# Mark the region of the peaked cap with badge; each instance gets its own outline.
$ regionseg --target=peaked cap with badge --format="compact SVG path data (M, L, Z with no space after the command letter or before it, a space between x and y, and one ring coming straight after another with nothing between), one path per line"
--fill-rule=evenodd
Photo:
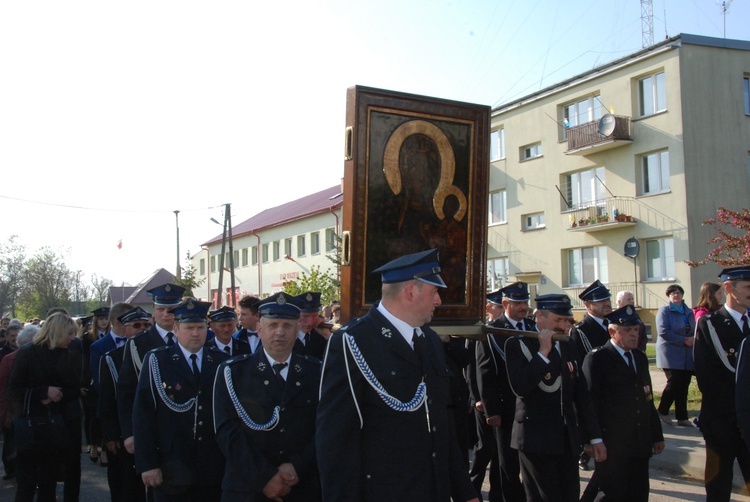
M530 297L527 283L521 281L508 285L499 290L508 300L512 301L521 302L525 302L529 301Z
M547 294L538 296L535 300L538 310L546 310L558 315L565 316L572 316L572 307L570 298L564 294Z
M295 297L283 292L279 292L262 300L258 305L258 312L261 317L288 319L299 319L300 315L300 306L298 301Z
M496 304L501 304L502 302L503 294L502 289L498 289L498 290L487 294L486 297L487 302L488 302Z
M611 298L611 293L609 289L597 279L592 283L579 295L579 299L586 301L596 302L603 301L607 299Z
M640 319L634 307L630 305L626 305L613 311L610 313L604 316L609 322L611 324L622 326L638 326Z
M719 277L723 282L732 280L743 281L750 281L750 265L743 265L739 266L731 267L723 269L719 275Z
M171 283L167 283L148 290L147 293L152 297L154 305L165 306L172 306L179 305L182 300L182 297L185 291L185 288Z
M123 324L139 320L148 320L148 313L140 307L136 307L121 315L116 319Z
M391 261L372 271L372 273L380 273L382 284L405 282L416 279L434 286L444 288L447 286L439 274L441 270L439 262L438 249L431 249L431 250L405 255Z
M207 318L208 312L212 304L209 302L204 302L196 300L192 298L188 298L183 302L170 309L169 312L173 313L175 317L175 321L186 323L197 322L207 322Z
M305 293L295 296L301 312L310 313L316 313L320 311L321 305L321 292L316 292L310 291Z
M109 317L110 307L103 306L105 307L100 307L90 312L95 316L98 317Z
M228 306L224 306L220 308L212 311L208 315L208 316L212 322L216 322L233 321L237 319L237 315L235 309Z

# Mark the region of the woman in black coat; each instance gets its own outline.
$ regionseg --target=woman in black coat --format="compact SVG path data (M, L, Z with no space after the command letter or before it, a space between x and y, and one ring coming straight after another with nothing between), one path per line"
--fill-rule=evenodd
M80 343L70 344L76 338L77 324L65 314L59 313L48 317L39 333L33 338L32 342L19 350L8 384L8 398L15 402L19 410L23 409L26 394L30 394L30 416L46 416L51 413L63 416L70 446L63 454L51 454L45 451L19 452L17 459L17 483L16 502L30 502L34 500L35 487L38 487L38 502L55 501L56 480L64 475L64 502L78 502L81 476L80 453L82 436L81 409L80 405L82 366Z

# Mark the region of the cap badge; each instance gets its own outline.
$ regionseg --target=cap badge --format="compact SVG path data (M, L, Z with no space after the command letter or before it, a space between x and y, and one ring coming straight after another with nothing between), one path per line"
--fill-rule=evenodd
M307 299L305 300L309 302L313 300L313 297L311 293L308 293L305 298Z
M170 285L166 285L164 289L166 292L170 292L172 288L171 287Z
M628 316L633 315L634 312L633 311L632 307L628 305L626 308L626 312Z
M277 299L277 304L280 305L284 305L286 302L286 300L284 296L279 296Z
M191 302L189 303L188 303L186 307L188 310L192 310L195 309L195 304Z

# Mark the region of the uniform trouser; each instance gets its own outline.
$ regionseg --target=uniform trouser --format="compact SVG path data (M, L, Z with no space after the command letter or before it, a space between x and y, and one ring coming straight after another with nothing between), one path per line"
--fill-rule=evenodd
M2 428L3 439L2 462L4 466L5 475L15 475L15 458L14 460L15 446L12 427L6 428Z
M185 486L163 485L154 491L154 500L157 502L220 502L221 496L221 490L220 485L195 485Z
M730 500L733 478L734 462L736 458L740 468L746 485L750 485L750 455L736 425L722 421L715 421L710 424L700 424L706 444L705 485L708 502L722 502Z
M605 461L596 463L595 474L599 488L605 495L604 500L612 502L647 502L649 497L649 457L623 457L610 455Z
M511 443L512 421L503 421L500 427L494 427L493 430L495 437L498 454L498 463L500 474L500 484L502 492L502 500L505 502L514 502L523 499L524 490L519 477L520 469L519 455L517 450L510 447Z
M145 488L140 475L137 474L134 467L134 456L121 447L116 453L108 452L107 476L112 502L146 502Z
M489 482L490 486L489 497L489 502L496 502L500 500L501 495L500 488L501 484L500 479L500 470L498 464L498 453L496 444L493 438L493 428L487 424L485 414L475 408L474 413L476 428L478 439L474 449L474 458L471 465L470 474L471 481L477 493L480 494L487 470L488 465L490 466L489 477Z
M567 447L564 454L548 455L519 452L520 467L527 502L579 502L580 484L577 463L577 451L574 455Z
M658 410L661 415L667 415L674 401L675 407L675 418L678 420L688 420L687 405L687 395L693 372L689 370L663 369L667 379L667 383L663 391L661 399L659 403Z

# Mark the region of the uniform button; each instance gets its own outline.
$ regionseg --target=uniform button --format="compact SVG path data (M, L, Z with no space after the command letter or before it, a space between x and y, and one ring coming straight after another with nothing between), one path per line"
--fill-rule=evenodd
M280 433L284 433L285 431L284 427L283 429L282 427L279 431Z
M202 437L198 437L198 440L201 441L202 441Z
M428 399L428 404L432 405L433 403L432 399Z
M281 411L286 411L286 409L287 408L283 407L282 406Z
M203 409L202 405L199 405L198 409L201 410Z
M432 458L436 458L437 457L437 453L435 452L432 453Z
M396 375L396 371L394 370L392 370L391 373L391 375L395 376Z
M300 385L301 387L301 382L297 381L296 383L295 381L295 385L299 387Z
M433 432L437 432L437 427L435 426L433 426L432 429Z
M284 450L280 450L279 453L280 455L284 455L285 453L285 451Z
M202 426L203 425L203 421L199 421L198 424L198 425Z
M269 385L269 380L265 380L264 383L264 385Z
M366 479L369 479L367 480L371 479L371 475L367 474L366 477Z

